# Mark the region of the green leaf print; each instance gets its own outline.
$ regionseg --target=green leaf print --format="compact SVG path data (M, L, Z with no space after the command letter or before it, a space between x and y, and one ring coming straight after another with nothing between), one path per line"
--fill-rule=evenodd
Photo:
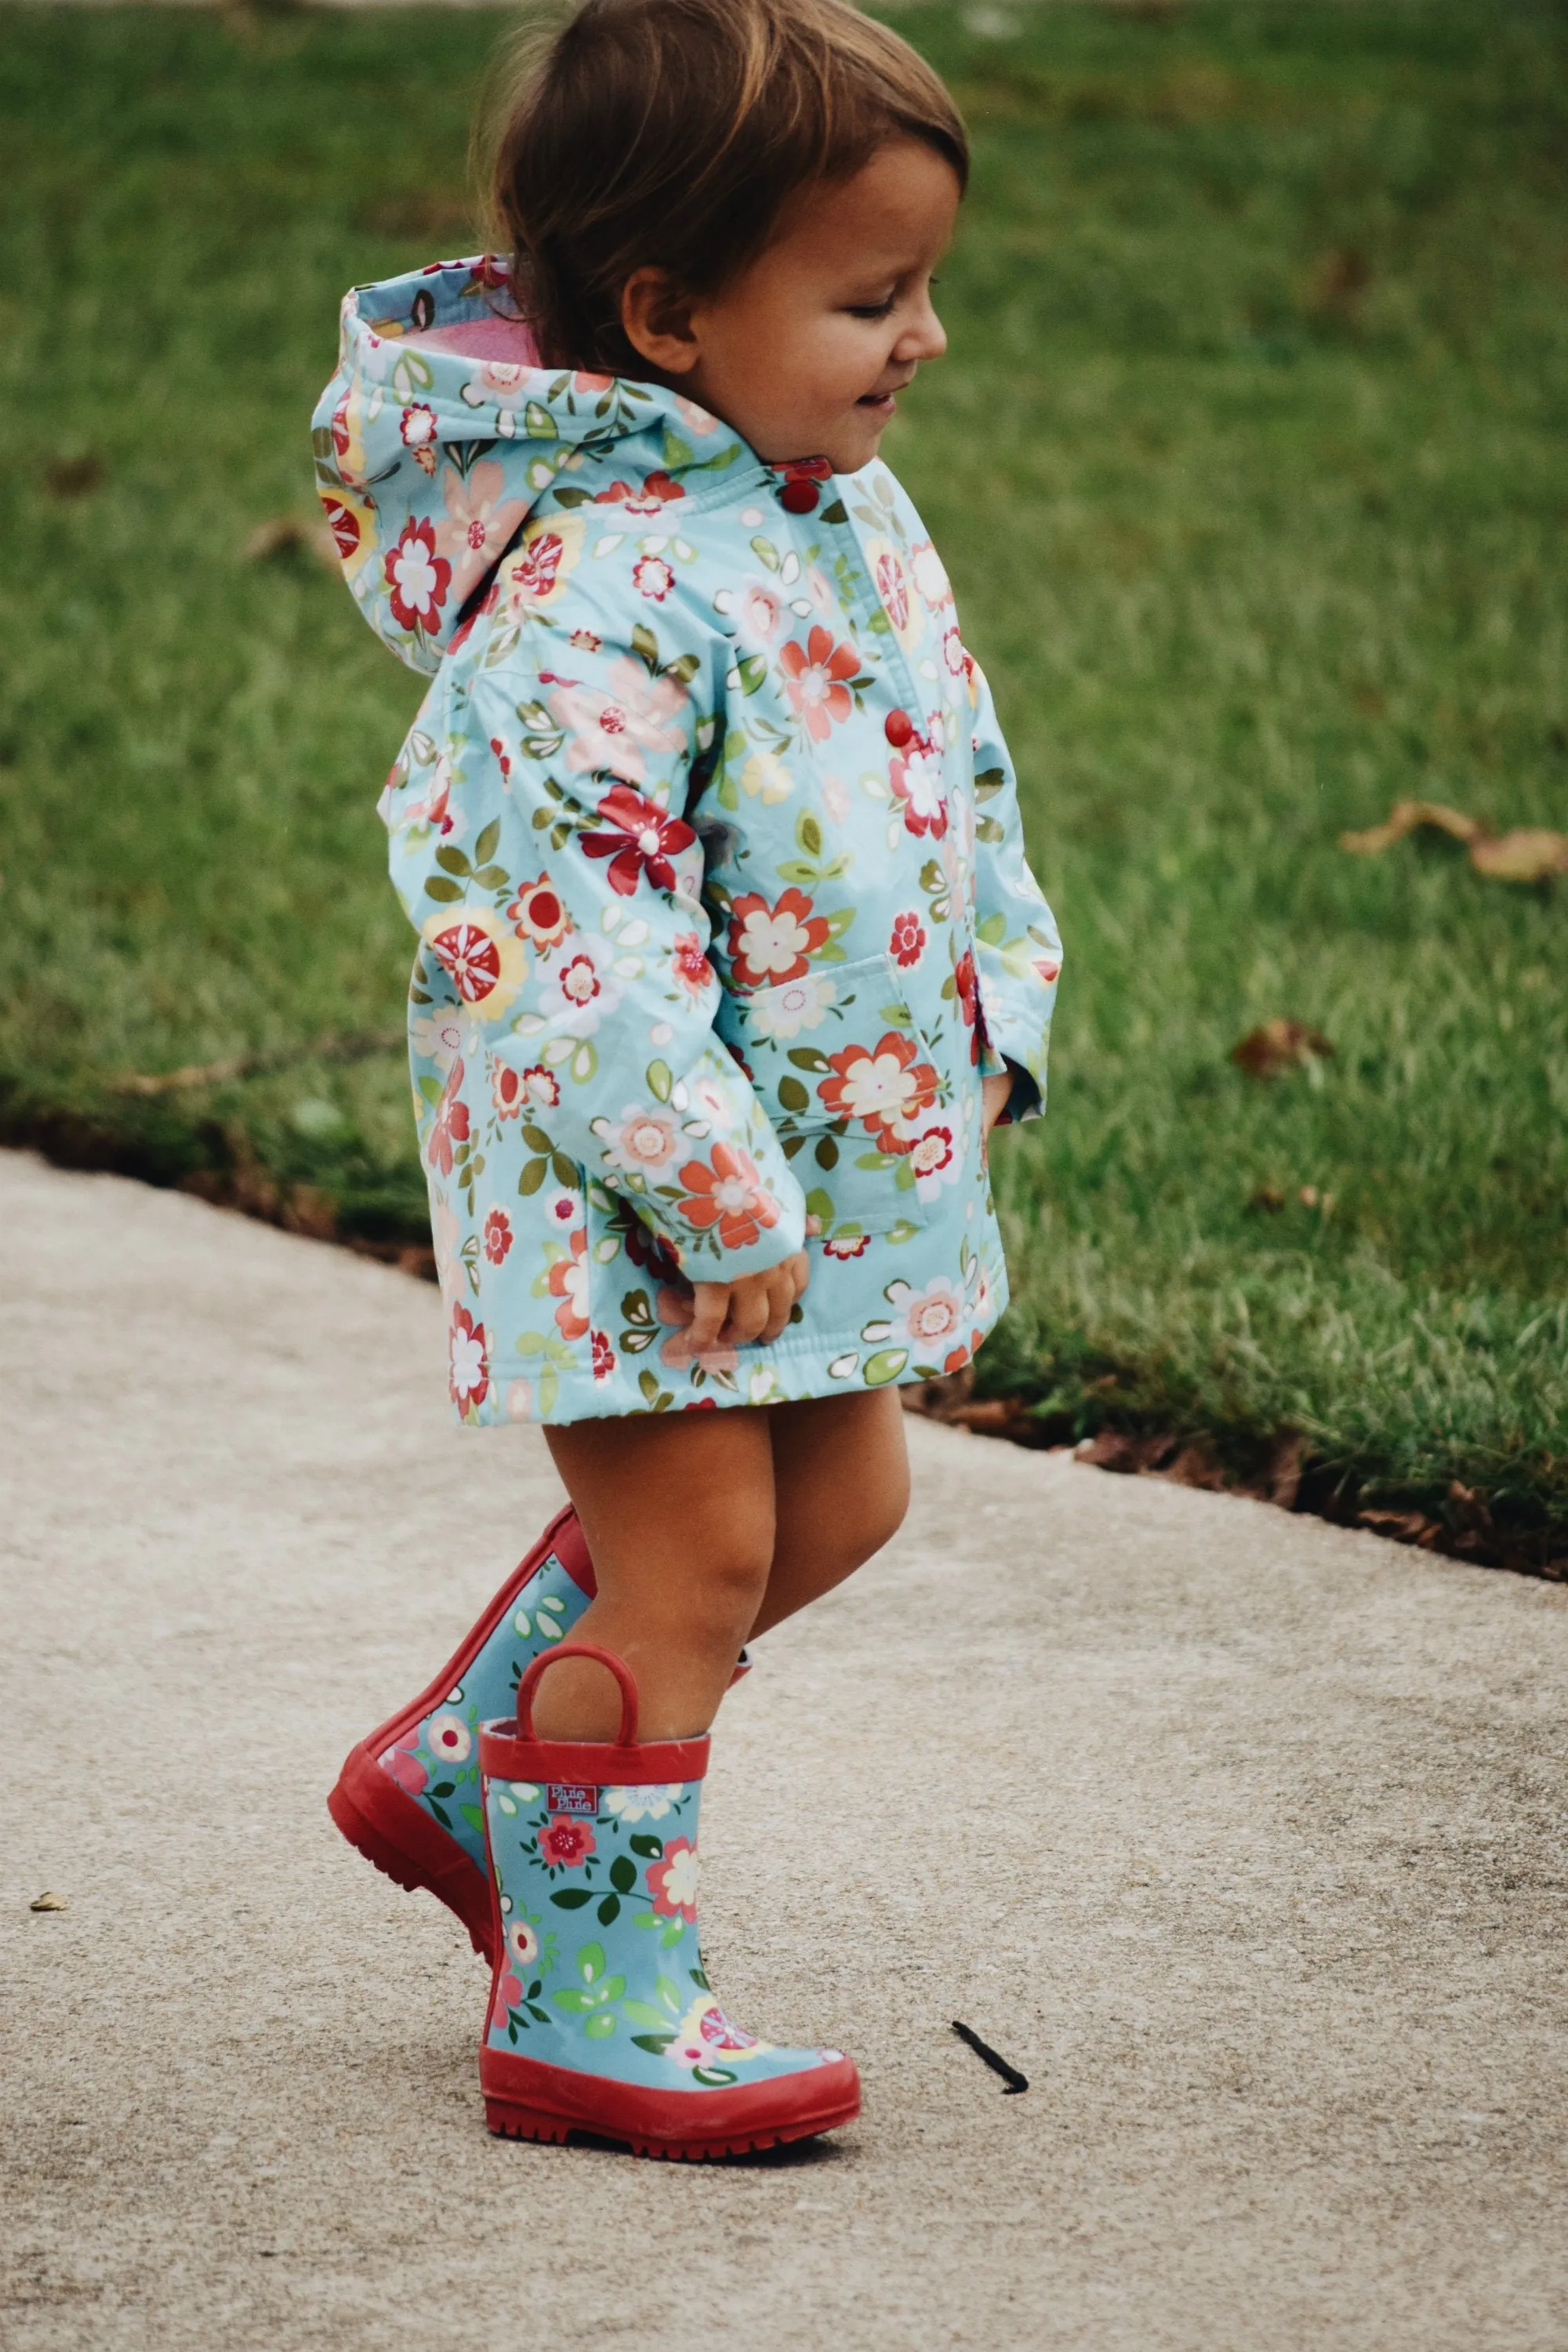
M595 2039L606 2039L616 2030L616 2019L612 2013L601 2012L588 2019L584 2029L586 2036Z
M664 1849L662 1840L649 1833L637 1833L630 1838L629 1843L632 1852L647 1859L658 1859L662 1857Z
M633 1998L626 2000L622 2005L624 2016L628 2021L641 2025L668 2038L671 2019L666 2013L647 2003Z
M592 1890L584 1888L570 1888L554 1892L551 1898L553 1905L566 1910L579 1909L594 1899Z
M605 1958L603 1947L595 1941L580 1948L577 1957L577 1969L585 1984L592 1986L605 1974Z
M672 2032L650 2033L631 2036L634 2045L658 2056L664 2056L675 2038Z
M897 1379L909 1362L909 1350L900 1349L888 1349L878 1351L867 1360L862 1375L865 1384L871 1386L883 1385Z
M620 1894L629 1894L636 1888L637 1874L635 1865L626 1855L617 1855L612 1863L609 1875L612 1886Z

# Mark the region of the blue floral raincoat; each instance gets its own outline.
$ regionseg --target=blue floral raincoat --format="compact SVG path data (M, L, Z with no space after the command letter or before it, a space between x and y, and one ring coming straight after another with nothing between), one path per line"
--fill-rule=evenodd
M1060 945L1024 855L1012 773L983 677L963 646L947 577L913 508L880 462L840 478L822 460L770 467L716 418L667 388L540 368L520 328L496 316L500 269L489 260L441 265L345 299L339 367L314 419L319 486L351 588L377 634L433 684L384 792L392 877L419 938L410 992L414 1097L450 1331L450 1396L465 1421L572 1420L683 1406L778 1402L931 1376L964 1364L1006 1304L1005 1268L982 1147L980 1076L1013 1066L1012 1115L1038 1112ZM675 1360L686 1285L768 1268L805 1245L811 1284L778 1342Z

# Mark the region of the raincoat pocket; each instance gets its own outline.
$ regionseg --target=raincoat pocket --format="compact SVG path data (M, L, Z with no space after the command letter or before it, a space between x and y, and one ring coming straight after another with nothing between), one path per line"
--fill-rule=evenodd
M889 958L880 955L845 964L819 966L769 988L726 998L719 1025L744 1066L805 1196L810 1238L847 1255L858 1239L873 1235L901 1239L923 1228L928 1219L917 1194L910 1154L922 1119L942 1093L938 1063L914 1020Z

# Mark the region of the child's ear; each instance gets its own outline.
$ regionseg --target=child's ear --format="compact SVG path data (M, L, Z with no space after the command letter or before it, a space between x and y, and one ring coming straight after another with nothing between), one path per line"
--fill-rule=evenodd
M696 299L666 271L647 265L634 271L624 286L621 299L621 324L627 340L641 357L665 375L684 375L698 364L700 344L692 320Z

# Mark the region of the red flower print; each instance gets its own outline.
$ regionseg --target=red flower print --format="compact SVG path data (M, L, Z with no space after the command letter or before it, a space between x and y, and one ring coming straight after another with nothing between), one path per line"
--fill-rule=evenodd
M542 1066L532 1066L522 1073L522 1081L529 1099L539 1107L552 1108L558 1107L561 1097L559 1082L552 1074Z
M526 1098L521 1075L508 1065L499 1062L492 1065L491 1086L492 1107L500 1119L516 1118L521 1116Z
M973 952L966 950L954 968L954 982L957 1003L964 1024L970 1031L970 1057L972 1064L977 1064L980 1056L981 1033L977 1024L978 1006L977 976Z
M788 462L773 469L781 477L779 494L781 505L791 514L805 514L815 511L821 499L818 485L829 479L833 471L831 460L826 457L813 457Z
M412 448L422 447L436 440L437 427L435 412L427 404L416 404L404 408L401 418L401 436L405 445Z
M694 995L701 992L716 977L699 934L689 932L677 935L672 958L674 975L678 982Z
M942 785L942 761L929 739L914 734L902 751L895 753L889 763L889 778L894 795L902 803L905 829L917 837L929 834L932 840L942 840L948 828L948 809Z
M749 1248L760 1240L762 1231L777 1223L780 1207L763 1184L761 1175L751 1157L738 1147L714 1143L710 1166L694 1160L679 1170L679 1181L688 1194L679 1202L679 1211L692 1225L704 1232L717 1225L719 1242L723 1248Z
M864 1255L869 1245L870 1237L868 1234L828 1239L822 1244L824 1255L841 1261L854 1260Z
M515 1974L508 1973L500 1978L497 1984L490 2021L491 2027L503 2032L509 2023L509 2011L521 2005L523 1995L522 1982Z
M650 473L636 489L625 480L616 480L606 489L595 495L595 503L624 504L630 512L656 517L665 504L686 497L685 489L662 469Z
M470 1116L468 1105L458 1097L464 1076L464 1063L459 1059L455 1062L447 1076L426 1147L426 1162L443 1177L449 1177L453 1171L455 1147L467 1142L470 1133Z
M476 1324L468 1310L460 1305L454 1307L449 1333L449 1391L452 1401L465 1418L481 1404L489 1390L488 1336L482 1324Z
M586 628L577 628L571 633L569 642L575 649L595 654L601 650L602 640L598 635Z
M542 875L537 881L523 884L507 908L507 917L520 934L528 939L541 953L548 953L571 930L571 920L558 894L546 875Z
M672 567L663 559L656 556L644 556L633 567L633 581L639 593L647 598L662 602L674 585L675 576Z
M561 1301L553 1317L563 1339L573 1342L580 1339L589 1331L587 1238L585 1229L580 1227L570 1236L569 1256L551 1265L548 1277L548 1291Z
M672 891L678 879L670 858L696 840L692 827L625 785L616 785L598 806L597 814L605 829L582 834L579 845L591 859L610 859L607 877L613 889L620 896L633 896L644 871L657 888Z
M575 1868L584 1864L595 1850L595 1841L593 1831L584 1820L557 1814L538 1834L537 1846L541 1858L548 1867Z
M907 968L918 963L926 942L926 932L915 911L907 911L894 918L889 943L889 954L898 965Z
M447 561L437 554L434 525L425 520L408 522L395 547L384 556L384 577L391 591L391 609L397 626L407 631L434 631L450 583L451 568Z
M728 943L737 982L745 987L760 987L797 977L808 969L807 960L827 941L832 929L828 919L814 915L812 900L792 885L772 906L758 893L746 893L732 901Z
M591 1333L591 1355L593 1377L599 1381L610 1377L615 1370L616 1359L615 1349L607 1333L599 1328Z
M417 1758L418 1734L417 1729L405 1736L404 1740L384 1751L379 1759L381 1769L386 1771L398 1786L408 1793L416 1796L424 1790L427 1779L426 1769Z
M901 1154L910 1150L911 1139L906 1131L910 1122L935 1102L939 1082L936 1068L917 1059L919 1049L915 1040L889 1031L870 1049L855 1045L827 1057L835 1076L818 1082L817 1092L831 1114L862 1123L883 1151Z
M357 516L342 501L324 491L321 495L326 520L340 560L346 562L353 558L360 544L361 528Z
M510 569L515 592L528 597L543 600L553 590L564 554L564 542L558 533L547 530L541 533L521 551Z
M679 1917L693 1924L697 1916L699 1850L683 1837L667 1844L663 1856L647 1866L646 1876L655 1914L668 1918Z
M860 661L855 647L847 642L835 643L831 631L819 625L811 628L805 649L795 640L784 646L779 656L790 701L814 740L826 740L835 722L841 722L852 715L853 700L846 682L858 676Z
M493 1265L499 1266L503 1263L512 1244L513 1237L507 1212L500 1208L492 1208L487 1215L483 1230L483 1250L486 1259Z

